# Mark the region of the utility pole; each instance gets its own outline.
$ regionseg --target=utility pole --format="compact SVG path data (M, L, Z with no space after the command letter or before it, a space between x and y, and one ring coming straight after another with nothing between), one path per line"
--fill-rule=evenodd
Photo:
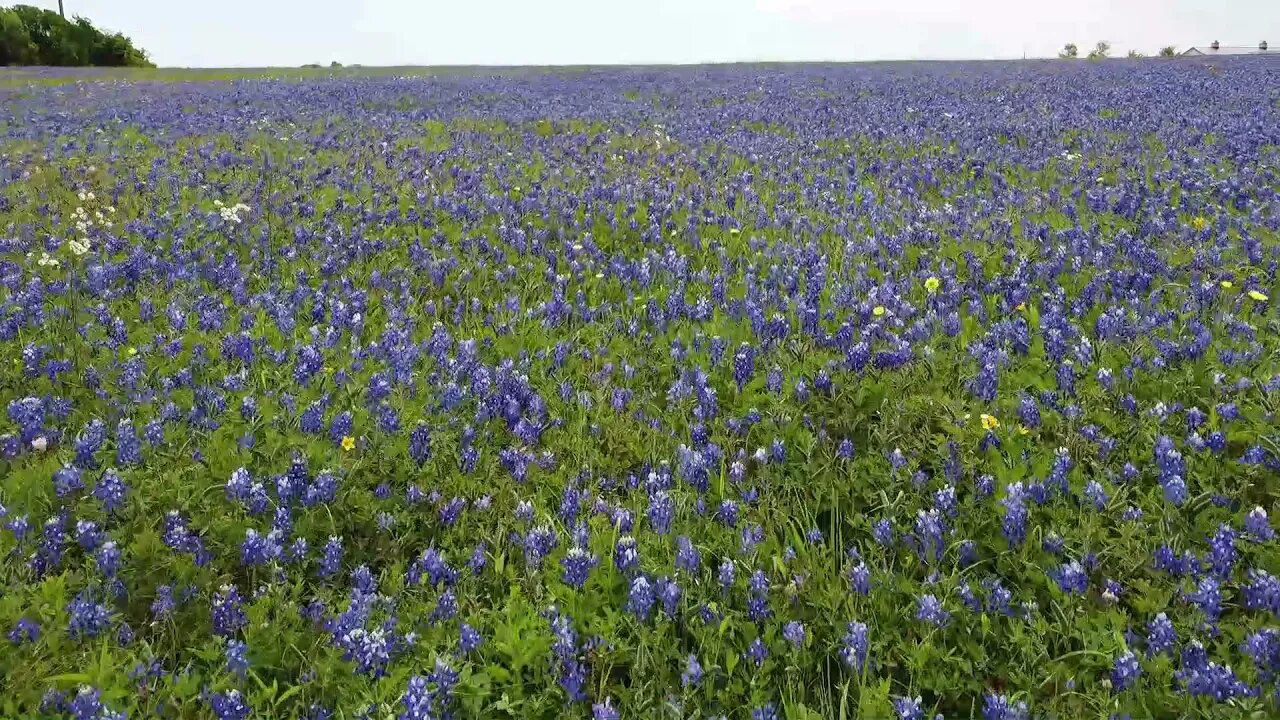
M58 4L59 6L59 12L61 16L65 19L65 14L63 4L63 0L59 0Z

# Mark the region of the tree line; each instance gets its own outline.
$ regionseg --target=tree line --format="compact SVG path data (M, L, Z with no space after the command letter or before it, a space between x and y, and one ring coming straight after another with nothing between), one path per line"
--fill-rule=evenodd
M16 5L9 8L0 8L0 65L154 67L145 51L135 46L129 38L120 33L109 33L98 29L86 18L78 17L68 20L56 12L27 5Z
M1091 60L1100 60L1108 57L1111 50L1111 44L1106 41L1099 41L1092 50L1088 52L1087 58ZM1059 53L1059 58L1066 59L1079 58L1079 47L1073 43L1067 43ZM1176 46L1164 46L1159 52L1159 57L1174 57L1176 53ZM1128 54L1128 58L1142 58L1144 54L1132 49Z

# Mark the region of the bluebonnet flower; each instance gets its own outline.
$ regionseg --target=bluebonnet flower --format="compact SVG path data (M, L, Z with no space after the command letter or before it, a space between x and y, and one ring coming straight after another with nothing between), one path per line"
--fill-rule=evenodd
M1100 483L1095 480L1090 480L1086 485L1085 492L1085 496L1097 511L1101 511L1105 509L1108 499L1106 491Z
M924 594L917 600L917 607L916 618L937 627L945 626L950 618L950 613L944 609L940 600L932 594Z
M105 536L96 522L89 520L79 520L76 526L76 541L84 550L92 552L98 548L104 541Z
M1038 428L1041 424L1041 416L1039 407L1034 398L1026 394L1021 394L1019 402L1018 415L1021 423L1026 427L1030 429Z
M1069 594L1082 594L1088 589L1088 576L1080 562L1073 560L1062 565L1050 573L1062 591Z
M247 646L243 642L236 640L229 640L224 648L225 665L228 672L244 677L247 672L249 666L249 662L246 656Z
M593 720L620 720L621 715L617 709L613 707L611 698L606 698L605 703L595 703L592 707Z
M322 431L323 427L324 404L320 401L314 401L308 405L299 418L299 426L302 432L313 435L317 435Z
M111 513L122 507L127 497L128 489L123 480L115 470L108 469L97 483L93 492L94 497L99 501L106 512Z
M1206 444L1213 453L1220 453L1224 451L1226 447L1226 437L1224 433L1220 431L1214 431L1207 436L1206 440Z
M428 617L428 623L432 625L450 620L457 615L458 605L456 596L452 590L446 589L441 595L437 602L436 606L432 611Z
M732 586L735 580L735 566L732 560L725 558L719 567L717 576L719 584L726 589Z
M67 465L54 472L53 479L55 493L61 498L84 488L84 484L81 475L80 469L73 465Z
M106 424L99 419L95 418L88 422L75 441L75 457L74 464L78 467L84 469L93 469L97 467L96 453L101 449L106 439Z
M12 629L8 632L7 636L10 642L15 645L21 645L27 643L34 642L39 638L40 626L34 621L26 617L22 617L15 624Z
M647 514L650 524L658 535L666 535L671 531L671 527L674 516L674 502L666 491L659 491L651 495Z
M77 595L67 606L67 611L69 615L68 633L72 639L95 638L107 629L111 621L110 610L105 606L95 601L89 592L85 591Z
M66 702L66 711L76 720L124 720L125 716L123 712L112 711L102 702L100 690L90 686L82 686L73 698Z
M1175 628L1165 613L1161 612L1148 623L1147 650L1148 655L1154 655L1172 652L1178 640Z
M755 708L751 712L751 720L781 720L776 707L771 703L766 703L765 705Z
M917 516L914 531L909 540L921 561L927 563L935 563L941 560L942 554L945 548L945 541L943 536L945 532L945 526L940 515L937 510L919 510Z
M219 720L245 720L252 714L252 710L241 693L236 688L222 692L212 693L208 699L209 706L215 717Z
M152 617L157 621L169 618L177 607L177 603L174 598L172 585L159 585L156 590L156 595L151 605Z
M438 512L441 524L445 527L449 527L455 524L462 513L465 509L467 504L465 500L461 498L456 497L440 508Z
M1160 473L1159 481L1164 491L1165 498L1175 506L1181 506L1187 498L1187 487L1184 479L1185 473L1185 462L1181 454L1175 448L1171 439L1166 436L1162 436L1157 439L1154 452L1155 461Z
M900 720L923 720L924 716L921 697L918 696L914 698L906 697L897 697L893 699L892 704Z
M124 466L137 466L142 464L143 460L141 452L141 441L131 422L127 420L121 420L117 425L115 438L117 446L117 464Z
M872 536L874 541L881 546L888 546L892 544L894 539L894 533L891 521L887 518L881 518L875 522L872 528Z
M483 570L487 563L486 552L487 546L483 541L475 546L471 555L466 564L467 568L475 575L479 575ZM457 575L456 571L453 571L442 559L437 562L437 569L433 571L450 583L454 582Z
M995 479L992 475L984 474L977 477L975 481L975 489L979 497L989 497L995 490Z
M1241 649L1253 662L1264 682L1271 682L1280 671L1280 630L1273 628L1265 628L1248 636L1242 645Z
M700 553L687 536L678 536L676 540L676 557L675 564L677 568L690 573L696 573L700 570L701 564L701 557Z
M1238 679L1231 667L1209 662L1201 665L1185 667L1174 675L1184 683L1187 693L1193 696L1207 696L1221 704L1234 697L1249 695L1251 691L1248 685Z
M648 620L651 615L656 599L654 587L644 575L638 575L631 580L626 609L642 621Z
M1235 547L1236 532L1228 525L1223 523L1209 540L1210 551L1206 560L1208 565L1219 578L1229 578L1239 555Z
M870 571L865 562L860 561L855 565L851 566L849 573L850 588L851 592L861 595L868 595L871 586L870 577Z
M1021 482L1006 485L1006 497L1000 501L1005 509L1002 530L1011 547L1019 547L1025 539L1028 515L1025 503L1026 493Z
M1000 583L1000 578L989 578L983 581L983 587L987 589L987 611L1002 615L1010 615L1014 614L1009 604L1014 600L1014 593L1012 593Z
M39 398L28 396L23 398L9 401L7 408L8 416L19 429L19 438L22 444L29 444L38 437L47 434L44 426L46 419L46 412L45 403Z
M746 652L746 656L757 668L761 667L764 662L769 656L769 650L758 635L749 646Z
M283 550L277 540L274 532L262 536L254 528L247 528L245 538L241 546L241 555L242 563L247 566L262 565L279 558Z
M95 560L98 571L104 578L111 579L115 577L120 567L121 561L121 553L119 548L114 541L107 541L100 546L95 554Z
M1200 608L1210 623L1216 622L1220 615L1222 599L1220 582L1212 576L1205 576L1200 579L1194 592L1187 595L1188 599ZM1246 607L1248 607L1248 593L1246 588Z
M623 536L616 544L614 554L614 563L616 568L623 573L628 573L639 565L639 557L635 538L630 536Z
M736 528L739 520L739 509L737 503L730 499L722 500L716 515L717 520L729 527Z
M483 636L476 629L466 623L460 624L458 649L461 654L470 654L479 648L484 643Z
M1137 678L1141 675L1142 671L1137 658L1133 652L1127 651L1116 658L1111 676L1113 688L1117 691L1123 691L1131 687Z
M740 392L750 379L754 371L754 351L750 344L744 342L740 345L738 350L733 359L733 378Z
M67 702L65 694L59 692L53 688L48 688L42 697L38 707L40 712L46 714L56 714L64 712L67 708Z
M1250 569L1247 574L1247 582L1240 586L1245 609L1270 611L1274 617L1280 617L1280 578L1272 575L1264 570L1256 569Z
M339 481L337 476L330 472L320 472L306 488L303 493L302 502L305 507L313 507L320 504L333 502L336 498Z
M867 625L861 622L850 622L847 626L847 631L842 640L842 645L838 652L843 662L860 675L866 667L868 650Z
M575 588L580 589L585 585L592 569L597 564L597 558L581 547L572 547L562 560L563 571L562 578L565 583Z
M656 584L656 594L662 606L663 612L670 617L675 617L683 593L677 582L667 577L660 577Z
M331 536L323 548L321 560L316 574L321 578L329 577L339 572L343 555L343 542L341 537Z
M695 687L699 685L703 676L703 669L698 660L696 655L690 654L686 661L686 667L681 676L683 687Z
M1015 702L1004 695L988 694L984 698L983 713L983 720L1028 720L1028 709L1025 702Z
M804 643L805 637L805 629L803 624L797 621L790 621L785 625L782 633L785 640L790 643L793 647L798 648Z
M212 606L212 619L214 634L225 636L233 635L247 624L247 618L242 607L242 599L235 585L223 585L214 596Z
M345 438L352 435L354 426L352 413L349 411L342 411L335 416L330 424L329 432L330 440L336 445L340 445Z
M431 431L422 420L418 422L408 437L408 453L419 468L431 459Z
M1244 530L1255 542L1268 542L1275 538L1275 531L1270 525L1266 511L1260 507L1256 507L1247 513L1244 522Z

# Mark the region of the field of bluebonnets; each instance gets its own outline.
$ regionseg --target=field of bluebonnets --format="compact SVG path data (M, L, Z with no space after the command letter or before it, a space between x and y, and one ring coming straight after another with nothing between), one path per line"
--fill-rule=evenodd
M1276 539L1280 374L1277 262L1280 257L1280 74L1268 60L595 70L395 77L136 78L36 72L0 86L2 478L0 712L4 717L377 718L1265 718L1280 712L1280 554Z

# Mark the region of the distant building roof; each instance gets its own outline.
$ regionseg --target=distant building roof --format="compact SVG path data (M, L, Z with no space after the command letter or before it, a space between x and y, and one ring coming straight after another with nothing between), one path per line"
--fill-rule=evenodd
M1280 51L1269 50L1265 41L1256 46L1222 46L1216 41L1210 45L1191 47L1181 53L1185 56L1208 56L1231 55L1280 55Z

